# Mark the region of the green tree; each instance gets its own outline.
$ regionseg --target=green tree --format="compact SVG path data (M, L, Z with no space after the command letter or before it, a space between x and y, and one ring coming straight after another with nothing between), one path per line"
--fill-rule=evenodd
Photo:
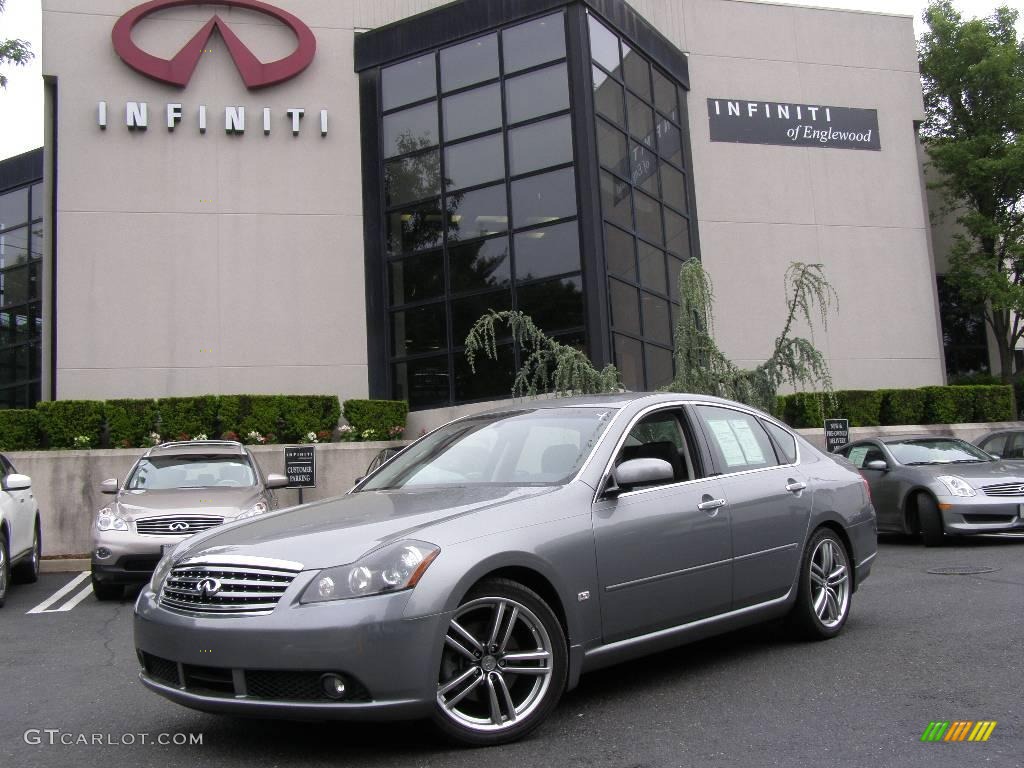
M997 339L1003 380L1009 381L1013 372L1013 350L1024 333L1024 147L1020 141L1024 127L1024 49L1016 34L1017 11L1000 6L988 18L963 20L949 0L933 0L923 13L928 28L918 46L927 118L920 133L938 180L931 184L945 196L941 215L955 216L960 226L951 251L948 278L965 301L984 306L984 317Z
M7 64L24 65L35 56L28 41L20 39L6 39L0 38L0 64ZM0 87L5 88L8 80L6 76L0 73ZM0 13L4 12L6 0L0 0Z

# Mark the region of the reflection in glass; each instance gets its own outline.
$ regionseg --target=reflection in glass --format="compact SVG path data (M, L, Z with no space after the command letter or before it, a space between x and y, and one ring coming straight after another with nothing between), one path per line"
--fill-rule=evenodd
M657 173L658 161L654 152L641 144L630 141L630 152L631 180L634 185L653 195L658 196L658 177Z
M436 101L426 104L386 115L383 119L384 156L389 157L404 154L438 144L437 122L438 118Z
M677 113L676 94L675 84L655 67L653 71L654 89L654 102L657 109L664 113L674 117Z
M440 162L439 153L436 149L419 154L388 162L384 165L386 206L390 207L440 194Z
M634 95L628 93L626 97L630 134L652 149L656 146L656 139L654 127L654 113L652 109Z
M618 38L591 14L588 19L591 53L592 59L610 72L617 74L620 66L620 58Z
M519 308L533 319L537 326L548 332L580 326L584 324L582 281L581 277L567 278L522 286L517 289L517 303Z
M445 304L440 303L392 313L392 328L393 350L395 357L440 350L447 348L447 334Z
M509 255L509 242L507 237L498 237L451 246L449 250L449 272L452 293L456 293L509 286L511 278L511 267Z
M548 228L532 230L515 235L516 278L519 282L578 271L580 267L580 257L577 222L573 221Z
M469 365L464 354L454 355L455 397L457 401L466 401L509 397L515 373L515 366L512 345L506 344L497 346L497 361L481 354L476 357L473 370Z
M440 54L442 88L445 92L499 77L497 34L491 34L442 50Z
M382 88L382 102L384 111L436 95L435 55L431 53L381 70Z
M450 189L457 189L505 178L504 146L501 133L485 137L449 146L445 151L445 164L446 186Z
M528 177L512 182L511 189L514 227L519 228L540 224L575 215L576 211L576 200L575 177L572 167Z
M633 236L606 223L605 228L606 235L605 239L608 274L635 282L637 281L637 272L635 248L635 242Z
M663 165L661 169L662 198L665 203L683 212L687 210L685 177L682 173L667 165Z
M641 333L640 327L638 293L637 289L617 280L609 279L612 325L614 329L637 335Z
M499 128L502 123L500 85L493 84L444 98L442 104L445 140L450 141Z
M562 12L506 29L502 33L504 65L506 74L533 66L565 57L565 42L564 19Z
M663 252L642 241L638 244L639 254L640 284L644 287L667 295L667 283L665 263L665 257Z
M504 290L455 300L451 302L453 346L463 346L466 337L475 322L490 310L501 311L512 309L511 294L508 290Z
M605 219L625 229L632 230L633 226L631 205L632 191L630 185L603 171L600 174L600 181L602 208Z
M647 100L651 102L650 65L642 56L624 43L623 48L623 68L627 87Z
M565 62L554 66L535 71L516 77L507 79L505 83L507 120L511 124L547 114L569 109L569 97L567 73Z
M678 166L683 167L682 146L682 142L680 130L673 124L659 117L658 128L657 132L658 136L659 152L661 156Z
M597 67L592 67L595 109L597 113L606 117L620 127L625 128L625 112L623 87L617 82Z
M625 178L629 176L628 153L626 135L601 119L596 120L597 128L597 142L599 163Z
M669 295L673 302L680 302L679 283L679 274L684 262L670 256L667 259L668 267Z
M510 130L508 134L511 174L516 175L573 161L570 117L566 115Z
M389 263L389 281L391 288L392 304L399 305L438 297L444 295L442 252L438 251L399 261Z
M500 184L467 192L458 192L447 196L446 203L448 214L448 240L463 240L495 234L505 231L508 227L507 198L504 184Z
M672 342L672 334L670 324L668 301L642 291L642 302L644 337L669 346Z
M28 245L29 227L19 227L0 235L0 268L8 267L27 263L29 259Z
M621 373L624 386L629 391L644 391L644 384L641 342L614 333L615 364Z
M28 187L0 194L0 230L5 229L27 223L29 214L28 207Z
M667 238L666 243L667 248L685 259L690 256L689 230L687 219L676 214L670 210L665 209L665 225Z
M673 364L672 353L668 350L645 343L645 352L647 377L646 388L650 390L654 390L665 386L673 380Z
M43 193L44 189L43 184L39 183L32 186L30 195L31 201L31 216L33 220L37 220L43 217L44 213L43 200Z
M661 214L661 205L654 199L647 195L637 191L634 195L634 202L636 214L636 231L639 236L651 242L659 244L663 242Z
M442 243L443 217L440 210L439 201L430 202L415 206L409 206L389 213L386 218L386 244L388 255L392 255L437 247Z
M449 401L449 391L448 356L442 356L399 363L392 366L392 371L396 398L409 401L410 407L423 407Z

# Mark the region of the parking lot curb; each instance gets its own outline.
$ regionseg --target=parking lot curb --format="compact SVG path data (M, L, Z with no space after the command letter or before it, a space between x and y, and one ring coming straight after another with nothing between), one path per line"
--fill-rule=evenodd
M90 570L90 559L43 559L40 563L40 571L44 573L74 572Z

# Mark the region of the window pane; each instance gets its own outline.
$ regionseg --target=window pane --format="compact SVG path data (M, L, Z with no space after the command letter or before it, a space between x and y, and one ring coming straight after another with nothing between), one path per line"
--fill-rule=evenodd
M445 174L446 184L449 189L456 189L505 178L504 146L501 134L495 134L483 138L461 143L448 147L445 152Z
M667 345L671 345L672 337L668 302L643 291L641 299L644 325L644 334L645 338Z
M447 349L447 335L445 305L441 303L409 310L393 312L392 317L393 345L394 355L399 356Z
M565 57L565 36L563 14L559 13L507 29L502 32L505 72L510 73L532 66Z
M28 187L0 195L0 230L27 223L28 219Z
M668 350L646 344L644 344L647 376L646 389L654 390L667 385L673 380L673 366L672 353Z
M656 108L666 114L674 116L677 112L676 95L676 87L672 81L655 68L653 71L654 89L654 101Z
M633 230L632 218L631 203L632 191L630 185L617 179L607 172L601 172L600 179L602 209L605 219L625 229Z
M504 183L469 192L460 192L447 196L447 209L449 213L448 232L448 240L465 240L506 231L508 223L506 191Z
M683 212L687 212L685 175L666 164L661 167L661 181L662 185L661 192L663 201L677 209Z
M512 183L511 188L513 215L513 223L516 228L540 224L575 215L577 209L576 204L575 176L572 168L566 168L561 170L520 179Z
M582 282L581 277L573 277L524 286L517 289L518 307L533 319L536 325L545 332L550 332L584 325Z
M641 335L639 313L639 298L637 289L613 279L609 280L610 292L612 325L614 329L637 335Z
M389 157L407 153L438 144L437 123L438 119L436 102L386 115L383 119L384 156Z
M597 120L597 131L598 153L600 163L624 178L629 176L626 135L602 120Z
M442 90L448 91L499 77L497 34L492 34L485 37L479 38L442 50L440 54L441 60L441 68Z
M450 141L498 128L502 125L500 85L494 84L445 98L442 103L445 141Z
M31 186L31 216L33 220L38 220L44 216L43 194L44 187L42 183Z
M396 255L400 253L439 247L442 241L443 220L438 200L417 206L411 206L388 213L386 221L386 243L388 255Z
M658 149L661 156L678 166L683 167L682 145L680 131L676 126L669 122L659 118L658 129Z
M31 229L30 249L29 258L33 260L37 260L42 259L43 255L44 241L44 230L42 222L37 222Z
M664 209L667 240L666 245L669 250L685 258L690 256L689 228L687 219L668 210Z
M436 95L436 75L434 54L432 53L381 70L383 110L388 110L412 102Z
M449 247L449 263L451 290L456 293L508 286L511 278L511 268L509 256L509 242L507 237L500 237Z
M569 97L566 65L563 63L514 78L507 79L505 83L506 95L507 120L511 124L547 114L564 110L569 107Z
M397 305L438 297L444 294L442 252L438 251L413 258L389 263L389 280L391 288L391 302Z
M455 393L456 400L463 401L497 398L505 398L510 396L515 374L513 347L509 344L497 346L497 360L492 360L488 356L479 354L475 357L474 368L470 368L464 354L456 353L454 357Z
M394 398L408 400L410 407L421 407L449 401L448 356L442 356L396 364L393 366Z
M630 391L644 391L644 383L641 342L615 334L614 338L615 356L615 364L622 376L622 380L626 389Z
M504 290L452 301L452 333L453 345L457 347L464 345L465 339L475 322L490 310L502 311L511 309L511 295L508 290Z
M679 288L678 284L679 278L679 274L684 262L670 256L667 258L668 266L669 295L672 301L679 303L680 299Z
M640 192L636 192L634 198L636 211L637 235L659 245L662 241L661 205L654 199Z
M554 275L563 274L580 270L580 257L577 222L573 221L548 228L533 230L515 235L516 279L520 282Z
M21 304L38 298L38 264L26 265L8 269L0 273L0 305L5 306L15 304Z
M608 118L620 127L625 128L625 111L623 86L596 67L592 67L595 110L600 114Z
M623 67L626 85L632 90L647 100L651 101L650 66L640 54L623 44Z
M385 163L385 189L386 205L389 207L411 201L422 199L440 194L440 166L439 151L431 150L425 153L396 160Z
M27 263L30 259L28 248L29 229L25 226L0 235L0 268L9 267Z
M750 415L729 409L702 405L695 409L708 428L709 442L723 472L739 471L776 465L777 461L774 450L768 436L757 419Z
M592 15L588 19L590 38L591 55L592 59L600 64L610 72L617 73L620 63L619 42L617 37Z
M631 94L626 95L630 134L652 149L655 147L654 118L653 110L643 102Z
M659 250L641 241L639 247L640 284L644 287L667 295L667 282L665 260L665 255Z
M637 273L635 247L635 241L632 235L612 226L605 224L606 239L606 255L608 274L618 277L622 277L633 282L637 282Z
M762 421L763 425L769 433L775 439L782 451L785 458L788 463L795 463L797 458L796 441L792 434L786 430L770 422ZM988 447L989 453L995 449Z
M653 151L631 140L630 145L631 179L633 184L655 196L659 195L657 169L658 163L657 158Z
M568 115L511 130L508 132L511 173L516 175L572 161L572 141L570 119Z

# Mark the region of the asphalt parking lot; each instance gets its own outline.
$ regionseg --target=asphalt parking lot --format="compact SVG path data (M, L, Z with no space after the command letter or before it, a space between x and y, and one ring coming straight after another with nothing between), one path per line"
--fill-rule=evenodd
M564 697L552 720L524 742L488 750L452 750L422 724L361 725L259 721L205 715L181 708L146 691L138 682L131 630L132 599L101 604L87 591L88 580L74 574L44 574L36 585L14 587L0 613L0 754L8 766L252 766L586 766L590 768L645 768L681 766L1020 766L1024 761L1024 536L964 539L938 549L924 549L915 539L883 538L873 575L855 595L851 619L839 639L814 644L792 641L780 625L761 626L584 676L579 688ZM920 742L929 721L994 720L998 723L987 742ZM927 572L928 569L986 569L984 573L946 576Z

